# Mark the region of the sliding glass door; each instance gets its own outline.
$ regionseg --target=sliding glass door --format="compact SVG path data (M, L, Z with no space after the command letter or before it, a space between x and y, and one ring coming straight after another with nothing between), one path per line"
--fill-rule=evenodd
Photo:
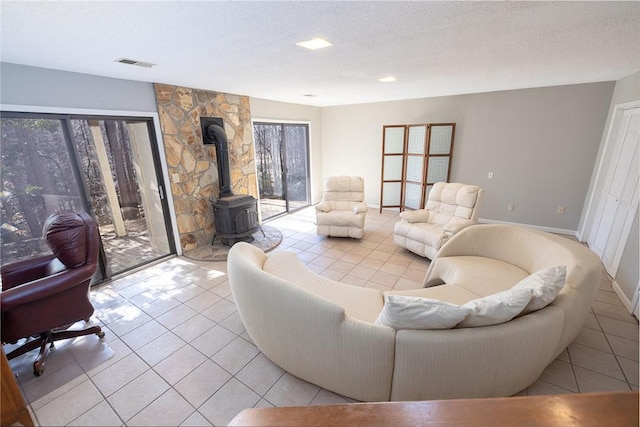
M1 177L3 185L0 211L2 264L49 252L42 238L42 227L47 215L62 209L83 210L95 217L100 227L102 263L94 282L142 265L175 252L161 177L158 167L159 161L151 120L138 118L116 118L2 113L2 146Z
M0 222L1 254L2 264L5 264L50 252L42 238L43 225L48 215L58 210L68 209L76 211L89 211L82 194L82 184L78 170L69 151L68 129L64 126L64 122L58 119L34 118L8 118L4 113L1 123L1 151L0 176L2 183Z
M259 187L261 216L263 220L305 207L309 205L309 160L308 125L304 124L278 123L267 123L255 122L254 127L254 136Z

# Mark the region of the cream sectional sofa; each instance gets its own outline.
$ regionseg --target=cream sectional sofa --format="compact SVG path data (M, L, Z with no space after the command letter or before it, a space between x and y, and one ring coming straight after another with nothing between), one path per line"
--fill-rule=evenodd
M515 226L501 225L475 225L465 229L450 239L433 260L425 278L426 288L389 294L414 295L460 304L508 289L522 279L545 267L566 266L566 283L555 300L544 308L504 323L488 326L439 330L395 329L374 324L384 306L384 293L375 289L357 287L333 281L308 270L292 252L278 251L267 255L257 248L242 242L233 246L228 256L228 275L237 309L251 339L266 356L293 375L337 393L362 401L417 400L507 396L519 392L537 379L545 367L555 359L577 335L582 327L601 279L601 265L598 257L587 248L566 238Z

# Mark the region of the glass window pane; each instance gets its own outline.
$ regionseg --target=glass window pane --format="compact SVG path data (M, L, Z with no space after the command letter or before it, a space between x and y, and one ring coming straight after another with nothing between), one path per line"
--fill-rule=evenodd
M144 119L122 120L104 120L99 118L71 119L67 116L54 119L32 115L9 118L9 113L2 120L2 153L1 176L4 188L2 195L2 262L7 263L48 251L41 235L43 223L48 215L59 210L89 211L97 220L108 267L112 273L118 273L170 254L174 249L165 215L165 203L161 198L155 160L158 156L153 147L150 121ZM105 269L102 262L95 275L94 282L101 280Z
M65 209L84 211L78 184L74 175L71 160L68 152L61 121L57 119L25 119L3 118L1 146L2 155L1 174L2 185L0 222L2 245L2 264L51 252L42 238L42 231L45 220L51 213Z
M117 274L167 255L171 252L162 205L159 194L148 128L146 122L115 120L70 120L79 157L80 167L88 187L92 209L97 220L103 245L111 273Z
M305 124L275 123L255 123L253 128L254 132L255 152L260 200L261 219L263 220L310 205L309 169L309 127Z
M401 183L383 183L383 195L382 206L400 206L401 200L400 194L401 192Z
M445 157L433 157L429 158L428 164L427 181L428 184L431 184L442 181L447 181L448 170L449 160L449 156Z
M412 209L420 209L421 191L421 185L418 184L406 183L405 190L405 200L404 207Z
M385 132L384 139L384 154L399 154L403 153L404 147L404 127L388 127L383 131Z
M425 148L426 126L413 126L409 128L408 144L407 151L410 154L424 154Z
M387 181L392 180L402 180L402 156L384 156L384 173L383 180Z
M282 173L283 165L280 153L282 141L281 124L254 124L254 136L256 155L256 160L260 198L260 202L261 216L263 220L276 215L286 212L286 206L282 183Z
M309 205L308 186L308 172L307 168L308 162L307 125L295 125L285 124L286 166L287 194L289 209L297 209Z
M423 171L424 157L420 156L408 156L407 161L406 180L411 181L418 182L422 182L423 176Z
M429 148L429 154L450 154L453 131L453 125L437 125L431 127L430 141Z

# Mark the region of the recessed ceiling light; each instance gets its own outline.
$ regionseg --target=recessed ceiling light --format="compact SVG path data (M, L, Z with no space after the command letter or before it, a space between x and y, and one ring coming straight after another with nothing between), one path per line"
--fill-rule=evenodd
M146 68L150 68L156 65L152 63L141 61L124 58L120 58L115 61L123 64L130 65L134 65Z
M319 95L311 94L305 94L302 96L307 97L316 97Z
M386 77L378 79L378 81L383 82L395 82L396 80L396 78L392 76L387 76L389 77Z
M321 38L313 38L315 39L299 42L295 45L299 46L312 50L314 50L330 46L333 44Z

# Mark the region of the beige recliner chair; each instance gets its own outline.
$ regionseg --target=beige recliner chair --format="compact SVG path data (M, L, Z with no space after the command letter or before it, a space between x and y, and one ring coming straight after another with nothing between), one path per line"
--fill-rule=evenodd
M477 222L478 208L485 191L478 186L459 183L452 183L438 182L432 187L425 208L412 211L405 211L400 214L400 221L394 225L394 242L398 245L407 249L421 256L432 259L443 244L453 235L464 228Z
M364 195L364 182L362 177L342 176L332 176L325 179L323 201L316 206L316 214L317 234L326 236L359 238L363 236L367 206L363 201Z

